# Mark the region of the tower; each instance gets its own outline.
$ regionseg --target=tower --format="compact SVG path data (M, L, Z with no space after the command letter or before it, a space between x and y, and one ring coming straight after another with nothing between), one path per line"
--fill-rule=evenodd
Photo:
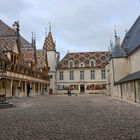
M56 69L58 61L58 52L56 50L55 41L54 43L51 31L51 25L49 25L49 31L45 38L44 44L43 48L47 51L47 53L48 67L50 68L49 73L48 72L50 79L49 94L55 94L56 92Z

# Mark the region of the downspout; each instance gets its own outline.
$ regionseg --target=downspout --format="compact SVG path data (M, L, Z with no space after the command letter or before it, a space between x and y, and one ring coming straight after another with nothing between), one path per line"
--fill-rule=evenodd
M120 84L121 92L121 100L123 97L122 86L122 84Z
M136 91L136 84L134 80L134 88L135 100L134 102L137 102L137 98Z
M113 83L115 83L115 76L114 67L114 63L112 58L112 63L113 75Z

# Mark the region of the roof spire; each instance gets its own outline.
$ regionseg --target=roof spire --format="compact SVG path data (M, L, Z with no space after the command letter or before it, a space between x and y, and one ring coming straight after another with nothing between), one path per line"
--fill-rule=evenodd
M34 44L33 42L35 49L36 47L36 37L34 32Z
M45 37L47 37L47 28L45 28Z
M34 36L32 31L32 36L31 43L33 47L34 44Z
M114 25L114 30L115 38L117 38L117 36L116 25Z
M51 22L49 22L49 32L51 32Z

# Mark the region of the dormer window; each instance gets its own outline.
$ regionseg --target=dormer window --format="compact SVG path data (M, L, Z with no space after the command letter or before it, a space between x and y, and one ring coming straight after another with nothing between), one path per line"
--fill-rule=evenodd
M95 60L92 59L90 62L90 66L93 67L95 66Z
M74 61L70 61L69 63L69 67L74 67Z

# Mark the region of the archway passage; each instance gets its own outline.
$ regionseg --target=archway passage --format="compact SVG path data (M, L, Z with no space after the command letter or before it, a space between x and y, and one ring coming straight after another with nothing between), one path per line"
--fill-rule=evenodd
M27 84L27 96L29 96L30 92L30 84Z

